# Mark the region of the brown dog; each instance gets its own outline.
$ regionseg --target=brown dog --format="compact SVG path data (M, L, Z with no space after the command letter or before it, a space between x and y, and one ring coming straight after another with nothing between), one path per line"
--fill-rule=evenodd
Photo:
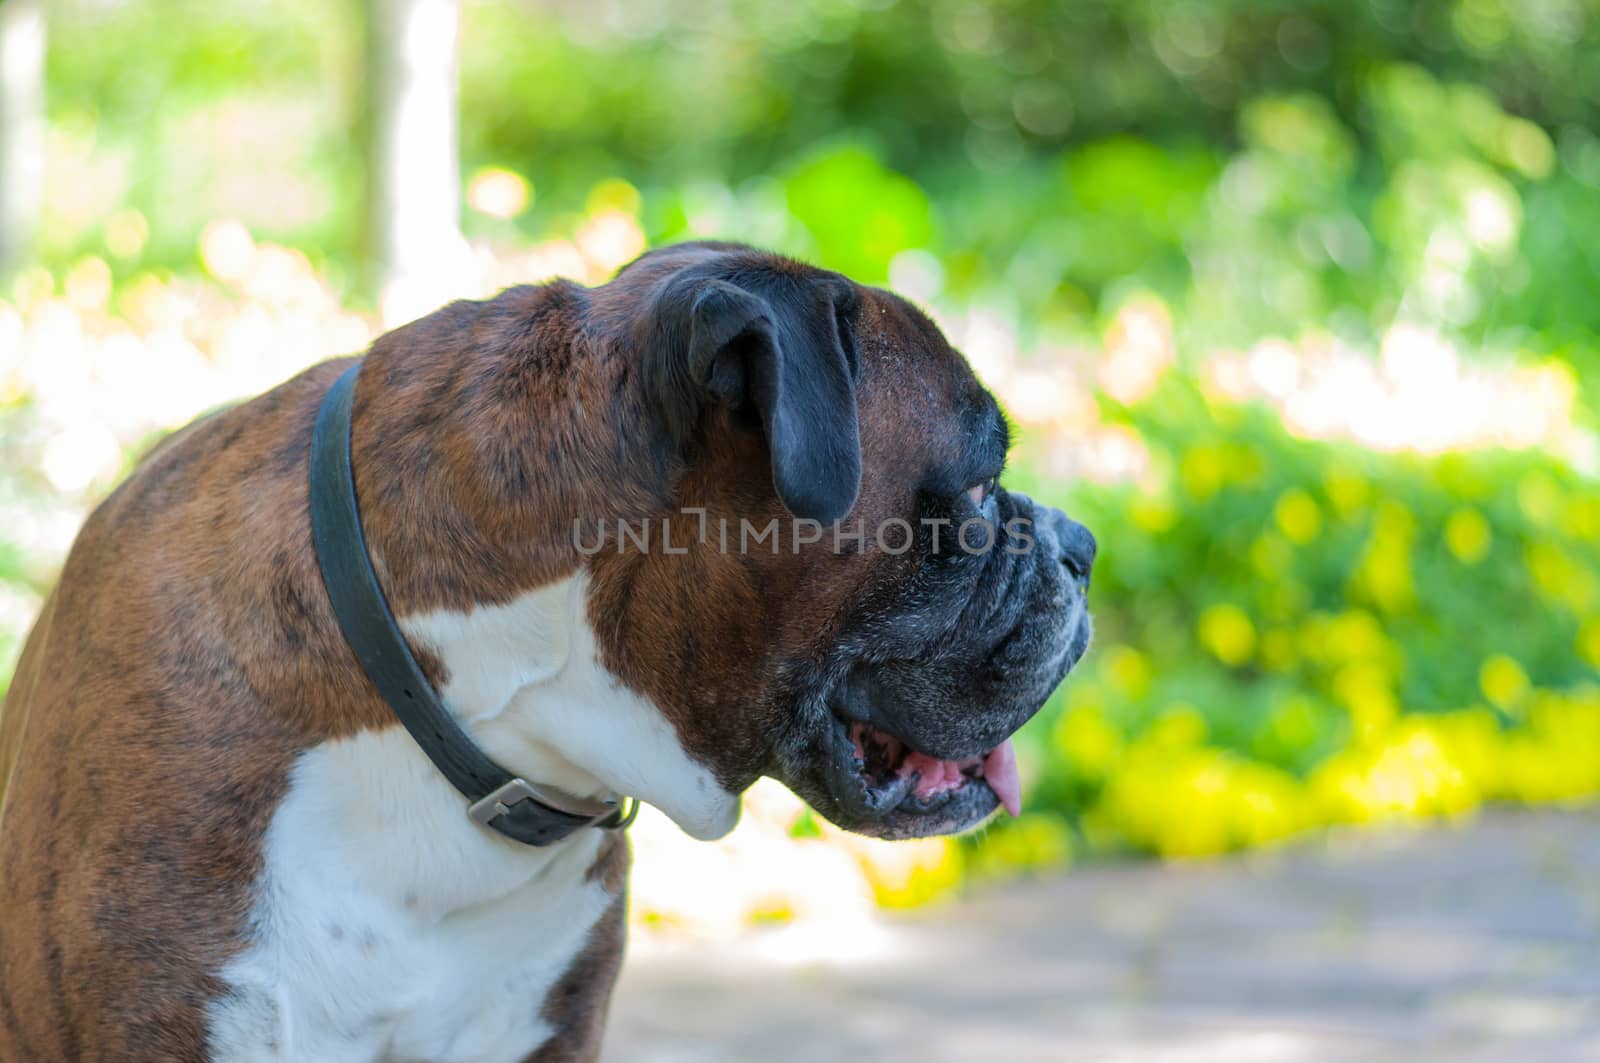
M890 838L962 830L1019 796L1008 736L1034 712L1088 645L1084 597L1094 540L1062 515L998 487L1007 431L995 403L935 328L901 299L806 266L734 245L698 243L648 254L597 290L560 282L451 306L379 339L360 363L350 434L355 493L376 578L428 680L479 748L525 778L582 797L621 792L653 804L695 837L716 838L735 824L739 793L763 773L777 776L841 826ZM319 407L351 359L317 366L251 402L204 418L162 443L87 521L29 639L0 718L0 1060L560 1060L593 1058L621 953L627 848L621 832L581 828L550 846L525 846L477 823L367 678L331 609L308 518L308 454Z

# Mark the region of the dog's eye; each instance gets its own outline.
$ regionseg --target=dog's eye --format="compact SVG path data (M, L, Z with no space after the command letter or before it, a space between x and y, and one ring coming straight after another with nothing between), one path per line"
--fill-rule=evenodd
M969 488L966 493L975 506L981 508L985 501L993 494L997 487L998 477L990 477Z

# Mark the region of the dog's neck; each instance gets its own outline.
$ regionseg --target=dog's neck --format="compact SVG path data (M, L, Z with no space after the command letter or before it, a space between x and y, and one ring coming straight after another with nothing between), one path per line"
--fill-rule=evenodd
M621 684L602 662L586 612L588 578L581 571L502 604L465 611L438 610L401 619L409 640L440 661L449 677L439 693L485 750L501 764L529 779L587 797L610 791L636 797L660 809L695 838L716 838L730 830L738 814L738 796L728 793L706 768L686 756L672 726L649 700Z

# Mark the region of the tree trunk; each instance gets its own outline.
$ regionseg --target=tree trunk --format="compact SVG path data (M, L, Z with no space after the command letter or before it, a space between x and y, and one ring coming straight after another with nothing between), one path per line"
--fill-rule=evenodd
M45 25L41 0L0 0L0 274L19 267L32 253L42 199L45 132L44 91Z
M459 228L460 192L457 121L458 91L457 47L459 19L459 0L366 0L368 73L367 98L368 243L386 324L398 324L475 288L470 254Z

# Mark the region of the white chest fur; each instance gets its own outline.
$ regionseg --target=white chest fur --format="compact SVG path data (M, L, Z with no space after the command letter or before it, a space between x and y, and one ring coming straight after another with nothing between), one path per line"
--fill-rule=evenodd
M427 1060L443 1063L490 1063L523 1059L552 1033L539 1014L546 993L574 961L612 897L587 875L605 838L598 830L581 831L551 848L533 849L499 838L467 820L463 802L399 727L322 744L301 756L264 842L264 869L256 886L250 944L221 972L228 989L212 1008L210 1039L218 1061L318 1060L327 1063ZM614 790L652 802L696 837L717 837L733 827L739 802L686 754L655 707L621 686L601 667L584 613L585 585L581 575L498 607L414 617L402 623L410 638L439 656L451 678L441 694L491 756L524 776L584 795Z

